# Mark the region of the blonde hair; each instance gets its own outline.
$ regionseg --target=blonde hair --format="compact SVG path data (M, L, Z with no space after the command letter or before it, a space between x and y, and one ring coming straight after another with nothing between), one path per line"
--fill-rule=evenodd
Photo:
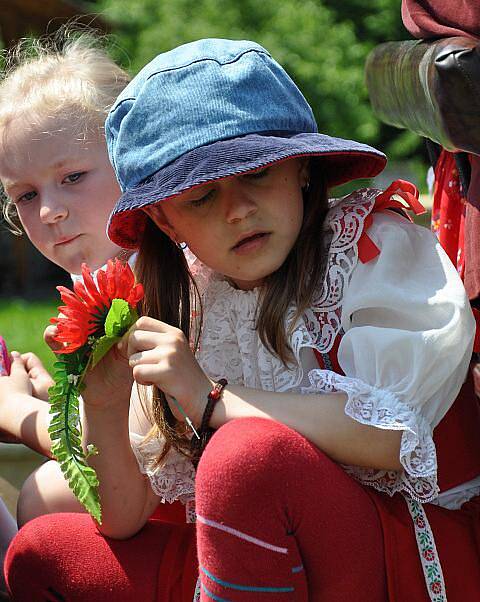
M10 125L19 119L23 119L28 127L46 126L45 121L52 120L52 132L60 129L53 124L53 120L65 119L76 137L87 138L103 135L104 122L109 109L120 92L130 80L129 75L109 57L105 48L104 38L91 29L66 26L54 35L42 38L22 40L16 47L5 53L5 68L0 85L0 136L5 137ZM15 215L14 206L8 198L3 198L3 216L16 234L22 233L13 220Z

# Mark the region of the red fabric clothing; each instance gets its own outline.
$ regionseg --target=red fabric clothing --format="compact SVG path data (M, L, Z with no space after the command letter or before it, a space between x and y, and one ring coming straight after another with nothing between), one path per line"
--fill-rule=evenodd
M362 599L371 602L387 602L381 528L376 510L363 487L302 436L284 425L267 419L246 418L229 422L218 430L208 445L199 464L196 483L197 537L203 602L219 599L233 601L263 602L274 601L303 602L319 600L334 602ZM246 588L273 588L274 591L254 591ZM247 540L248 535L258 541ZM279 592L279 587L290 591ZM235 589L235 585L246 589Z
M441 563L449 602L466 602L480 599L480 497L476 497L458 510L448 510L432 504L425 504L424 508L434 534L436 546ZM382 525L388 581L388 602L403 602L410 600L417 602L431 602L427 592L412 521L403 497L397 494L392 498L371 489L368 494L377 506Z
M449 602L480 599L480 497L476 497L456 510L448 510L432 504L425 504L424 509L433 532L439 558L442 566ZM431 600L428 593L412 519L404 497L398 494L392 497L369 488L364 488L377 507L382 527L388 589L388 601L393 602L403 602L408 599L417 602L427 602ZM442 491L455 487L480 475L480 402L474 391L472 375L470 374L453 405L435 430L434 437L437 450L438 473L439 485ZM338 363L337 352L344 332L340 331L327 358L317 353L317 360L322 370L335 365L338 373L343 374ZM442 190L447 186L448 178L444 178ZM367 220L364 228L369 229ZM379 205L374 211L383 208Z
M431 225L434 232L464 281L465 287L470 300L473 301L480 296L480 238L478 234L480 230L480 158L469 154L471 169L471 179L466 199L462 194L457 167L455 161L454 154L443 149L435 167L435 183ZM477 334L474 347L475 352L480 352L480 313L474 308L474 313L477 323Z
M449 602L460 602L480 599L480 496L471 500L456 510L448 510L433 504L424 504L424 508L432 529L438 554L443 571ZM382 527L389 602L404 602L411 599L417 602L430 602L422 567L412 519L403 496L397 494L391 497L366 486L364 489L376 506ZM435 430L434 435L437 453L439 485L442 491L455 487L476 477L480 472L480 403L474 392L471 374L454 404ZM339 335L327 363L335 364ZM317 355L320 367L324 369L326 364L322 356Z
M31 602L37 600L79 602L133 602L192 602L198 571L196 558L194 525L184 523L180 524L167 523L160 520L150 520L138 534L127 540L118 541L102 537L91 518L85 514L63 513L42 516L26 524L15 537L8 551L5 563L5 573L8 587L15 602Z
M458 170L456 166L454 154L443 149L437 161L435 168L435 180L432 213L432 230L436 235L453 264L457 267L459 274L463 279L465 270L464 231L466 204L466 200L462 194L459 178Z
M480 3L474 0L402 0L402 19L407 30L416 38L426 38L460 36L480 37Z
M454 403L440 423L434 431L434 440L436 448L438 467L438 481L441 492L458 486L473 479L480 474L480 400L475 393L473 375L471 370L467 379Z

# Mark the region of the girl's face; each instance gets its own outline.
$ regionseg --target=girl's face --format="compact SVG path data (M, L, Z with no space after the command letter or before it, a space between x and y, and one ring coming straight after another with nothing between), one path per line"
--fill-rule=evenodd
M291 159L245 175L234 176L192 189L173 198L146 208L146 212L161 229L176 243L185 242L191 250L204 264L232 280L239 289L248 290L261 285L265 278L279 268L286 259L298 236L303 221L303 200L301 188L306 185L308 177L308 162L298 159Z
M72 126L68 124L53 130L50 123L42 132L41 126L36 133L28 128L10 126L4 136L0 150L0 178L6 193L15 204L20 220L27 235L38 250L49 259L71 273L80 273L83 261L92 269L100 268L108 259L117 255L120 249L106 237L106 223L113 206L121 193L108 158L105 141L100 135L97 139L81 140L75 135Z

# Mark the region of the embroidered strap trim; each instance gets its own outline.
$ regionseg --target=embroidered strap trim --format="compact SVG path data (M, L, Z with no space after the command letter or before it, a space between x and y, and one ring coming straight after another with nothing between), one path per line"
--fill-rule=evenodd
M195 588L193 601L191 602L200 602L201 590L201 584L200 577L198 577Z
M435 543L433 533L426 514L423 505L418 502L407 497L405 497L408 509L412 517L418 547L424 575L426 584L431 602L447 602L446 590L443 573Z

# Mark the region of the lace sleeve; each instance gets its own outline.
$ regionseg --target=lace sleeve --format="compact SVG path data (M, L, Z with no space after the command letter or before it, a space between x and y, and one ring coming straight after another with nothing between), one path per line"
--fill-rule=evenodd
M194 500L195 469L189 460L174 450L170 450L163 462L159 466L156 461L163 447L163 442L159 437L145 442L143 437L134 433L130 433L131 445L138 462L140 471L148 477L153 491L160 497L162 502L172 502L179 500L185 504Z
M348 396L345 413L362 424L390 430L402 430L400 460L404 468L403 472L380 470L360 467L344 466L347 471L363 483L390 494L403 491L418 501L429 502L436 498L438 493L436 479L437 466L431 426L419 410L408 406L387 389L379 389L358 379L342 376L330 371L314 369L309 374L311 386L303 389L303 393L328 393L340 391L345 392Z
M404 470L400 472L349 467L351 472L364 483L391 494L402 490L420 502L429 502L437 496L437 462L432 433L455 399L466 375L473 341L474 322L462 284L453 266L429 232L394 215L376 215L369 234L381 251L377 258L365 264L359 262L353 272L344 295L341 320L345 332L338 351L338 360L345 377L329 371L315 369L309 372L310 387L305 387L304 392L325 391L344 391L348 396L345 412L355 420L378 428L402 431L400 460Z

